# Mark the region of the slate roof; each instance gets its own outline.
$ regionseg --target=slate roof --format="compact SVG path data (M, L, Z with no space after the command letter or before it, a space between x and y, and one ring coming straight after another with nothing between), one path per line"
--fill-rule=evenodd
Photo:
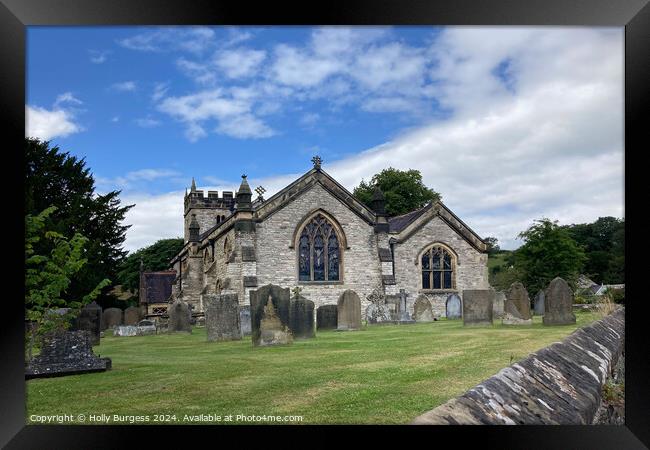
M389 232L400 232L419 217L431 207L431 202L424 207L414 211L405 214L400 216L396 216L388 219L389 225Z
M140 293L140 303L166 303L170 296L171 296L173 283L176 277L176 271L161 271L159 272L144 272L140 275L143 277L143 292Z

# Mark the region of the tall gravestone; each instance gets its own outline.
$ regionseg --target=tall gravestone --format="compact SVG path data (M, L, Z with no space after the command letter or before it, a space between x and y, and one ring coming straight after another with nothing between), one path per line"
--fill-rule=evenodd
M388 309L391 320L395 321L399 320L399 307L401 300L399 295L390 294L385 296L385 304Z
M77 331L62 331L50 333L44 337L41 346L41 353L29 361L26 368L26 378L48 377L69 375L82 373L104 371L111 368L111 358L100 358L93 353L92 348L90 332L86 330Z
M447 319L455 320L462 318L462 303L461 299L459 295L454 293L448 296L446 302L446 315Z
M240 306L239 309L240 322L241 332L242 336L250 336L252 332L251 327L251 319L250 304L245 306Z
M543 290L540 290L536 295L534 299L534 307L533 309L534 315L538 315L543 316L545 312L545 295Z
M311 301L303 297L294 298L290 302L290 329L294 338L311 338L315 337L314 324L314 302Z
M254 346L262 346L287 344L292 342L292 336L290 328L290 292L289 288L282 288L279 286L269 284L250 292L252 340Z
M123 324L123 311L118 308L108 308L103 311L102 316L104 324L104 330L108 329L112 329L113 327L118 326Z
M322 305L317 310L317 330L333 329L337 329L337 320L338 318L337 305Z
M73 330L86 330L90 332L90 337L92 345L100 345L101 321L102 310L100 306L94 301L81 309L78 316L75 320L73 326Z
M337 330L342 331L361 330L361 302L356 292L348 289L342 293L338 300L337 309L338 314L337 321Z
M493 312L493 318L503 318L505 305L506 297L505 293L501 291L495 291L494 297Z
M140 313L140 308L135 306L131 306L126 308L124 312L124 325L137 325L141 318Z
M239 304L237 294L207 294L203 296L205 311L205 322L207 337L207 341L217 341L240 340L242 339L240 320Z
M502 323L508 325L528 325L532 324L532 321L530 305L530 299L527 290L521 282L513 282L506 293L506 299L504 307L504 315Z
M566 281L559 277L557 277L550 282L544 293L545 295L545 312L543 318L543 325L555 325L576 324L576 318L572 310L573 300L573 293Z
M186 332L191 333L192 331L190 319L191 319L191 311L187 303L180 301L182 300L177 300L168 306L168 313L169 317L167 331L172 333L177 332Z
M419 295L416 299L414 306L414 319L418 322L430 322L434 321L434 317L431 304L427 297L423 295Z
M492 325L493 313L493 303L494 297L492 291L486 289L484 290L463 290L463 299L462 303L463 319L463 325Z

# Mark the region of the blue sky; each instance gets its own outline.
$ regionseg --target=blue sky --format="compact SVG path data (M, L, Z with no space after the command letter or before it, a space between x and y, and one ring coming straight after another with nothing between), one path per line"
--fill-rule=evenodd
M591 221L606 215L623 216L623 30L610 28L498 27L216 27L29 27L27 37L27 134L47 139L70 153L86 158L101 192L121 188L123 201L137 204L126 220L131 224L125 247L130 250L182 233L182 193L194 176L202 189L235 190L243 172L256 187L260 183L272 194L311 167L311 157L318 153L324 160L324 168L350 189L387 166L422 170L425 183L442 194L443 201L482 236L497 236L506 249L520 245L515 236L538 218L549 217L566 224Z

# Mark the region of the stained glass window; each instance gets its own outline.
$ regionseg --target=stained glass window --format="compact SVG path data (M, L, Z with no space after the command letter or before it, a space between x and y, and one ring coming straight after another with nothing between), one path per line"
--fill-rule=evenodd
M298 249L299 255L299 281L339 281L340 277L340 247L339 240L332 224L322 215L318 214L305 225L300 236Z
M421 260L422 278L422 289L454 289L454 261L452 256L448 250L440 246L434 246L423 253Z

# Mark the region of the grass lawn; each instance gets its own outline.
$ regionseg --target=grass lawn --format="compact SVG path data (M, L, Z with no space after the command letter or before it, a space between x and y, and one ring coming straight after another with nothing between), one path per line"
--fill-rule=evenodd
M176 414L176 423L189 423L183 417L204 414L222 416L233 415L233 423L237 415L297 415L303 417L302 423L329 424L402 424L462 393L498 371L532 352L562 339L574 330L600 318L596 312L576 312L577 325L544 327L537 315L532 326L495 326L484 328L462 327L462 321L441 321L411 325L371 326L356 332L322 331L315 339L296 341L292 346L253 348L250 338L233 342L207 342L205 328L194 328L193 334L160 335L133 337L106 337L94 349L95 353L112 359L113 369L106 372L27 381L27 422L32 424L31 415L73 414L72 423L81 423L76 418L79 414L148 415L152 424L155 414Z

